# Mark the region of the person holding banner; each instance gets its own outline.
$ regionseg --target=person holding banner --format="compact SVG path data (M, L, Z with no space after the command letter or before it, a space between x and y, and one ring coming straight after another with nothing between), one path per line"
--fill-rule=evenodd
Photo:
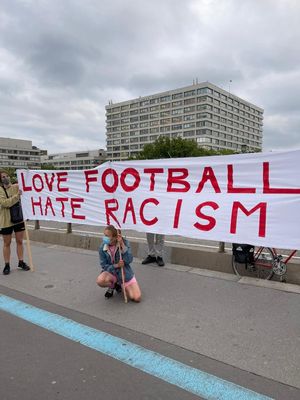
M11 247L12 233L15 232L15 236L17 248L18 264L18 268L27 271L31 269L23 260L23 239L25 227L24 222L15 224L11 222L10 207L17 203L20 199L21 192L17 184L11 185L10 177L7 172L2 170L0 173L0 226L1 228L0 232L3 237L3 254L5 265L2 273L7 276L10 272L10 263Z
M114 290L121 293L123 287L129 299L136 302L140 302L141 298L141 291L130 264L133 259L129 242L123 238L121 234L113 225L109 225L104 230L103 242L99 248L100 264L102 268L102 272L97 278L97 283L100 287L104 287L108 288L104 296L108 299L113 296ZM124 271L124 284L122 281L122 267Z
M163 259L163 253L164 241L165 235L162 234L146 233L148 248L148 254L146 258L142 261L142 264L156 263L161 267L165 266Z

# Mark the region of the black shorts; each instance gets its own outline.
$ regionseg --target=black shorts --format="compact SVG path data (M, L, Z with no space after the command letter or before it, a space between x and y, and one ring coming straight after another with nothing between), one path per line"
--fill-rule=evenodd
M20 222L22 223L16 224L14 225L9 227L3 228L0 230L0 234L5 235L10 235L14 232L12 231L17 232L24 231L25 229L25 227L24 222Z

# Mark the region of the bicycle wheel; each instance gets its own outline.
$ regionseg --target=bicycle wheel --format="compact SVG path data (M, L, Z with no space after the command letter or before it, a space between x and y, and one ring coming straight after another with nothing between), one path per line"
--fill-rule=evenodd
M245 276L258 278L270 280L274 274L272 269L274 260L274 255L272 249L264 247L260 247L255 249L254 258L254 262L249 264L239 263L235 261L235 257L232 255L232 264L233 270L235 274L241 277Z
M274 275L273 266L275 262L275 256L271 248L264 247L260 247L255 249L254 260L254 267L256 270L258 279L259 278L268 280L272 279L273 275Z

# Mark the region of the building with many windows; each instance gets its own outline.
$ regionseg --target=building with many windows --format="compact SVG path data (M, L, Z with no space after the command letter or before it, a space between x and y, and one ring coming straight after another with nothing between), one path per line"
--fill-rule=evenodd
M105 150L101 149L96 150L82 151L62 153L51 154L42 156L42 165L53 165L56 169L69 170L78 170L89 169L93 168L106 161L106 154Z
M35 146L32 146L32 141L28 140L15 139L7 138L0 138L0 168L20 168L39 169L41 160L40 155L42 151Z
M142 150L145 144L153 142L160 136L181 137L194 140L203 147L217 150L226 149L238 152L245 151L261 151L262 144L263 109L254 105L208 82L204 82L186 87L135 99L114 104L110 102L106 107L107 155L108 160L121 160L133 156Z

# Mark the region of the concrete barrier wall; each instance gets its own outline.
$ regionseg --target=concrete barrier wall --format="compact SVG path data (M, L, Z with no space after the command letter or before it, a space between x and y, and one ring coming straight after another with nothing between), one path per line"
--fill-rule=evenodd
M196 249L188 246L178 245L165 246L164 259L168 263L187 266L195 268L203 268L228 273L232 273L231 260L232 254L227 252L220 253L212 249L204 247L200 249ZM93 236L76 235L78 234L41 230L29 230L30 239L34 241L65 246L98 251L101 242L100 238ZM292 260L288 265L287 282L292 283L300 284L300 262ZM145 242L137 240L134 241L130 240L133 256L142 259L147 255L147 246Z

